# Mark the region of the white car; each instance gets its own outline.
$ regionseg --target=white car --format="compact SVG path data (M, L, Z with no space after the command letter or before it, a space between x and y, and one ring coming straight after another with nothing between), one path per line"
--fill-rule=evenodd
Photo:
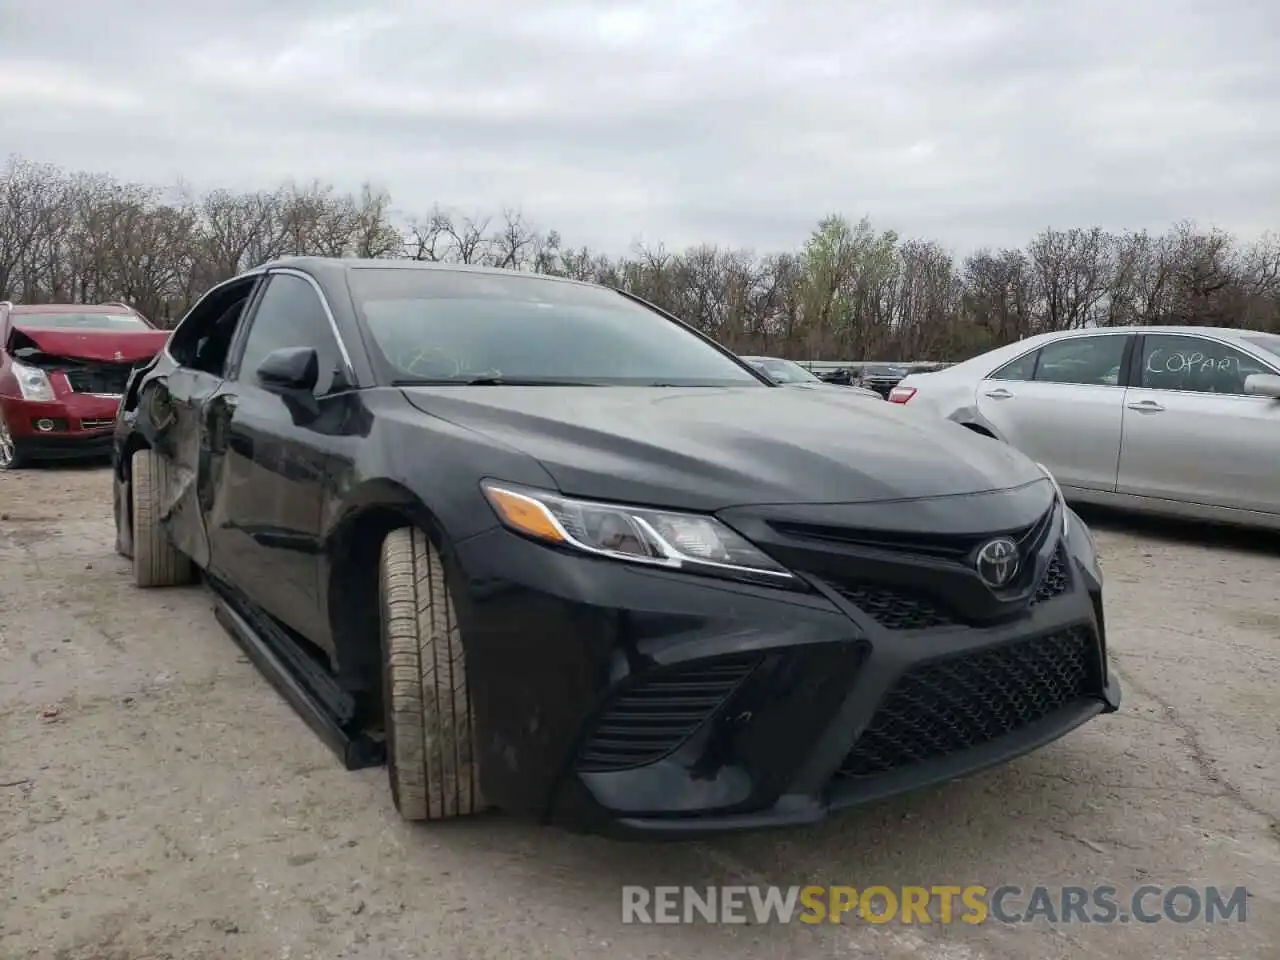
M1151 512L1280 529L1280 335L1227 328L1152 326L1084 329L1033 336L939 371L908 376L890 393L889 400L923 414L942 416L1016 447L1051 470L1069 500L1130 508Z

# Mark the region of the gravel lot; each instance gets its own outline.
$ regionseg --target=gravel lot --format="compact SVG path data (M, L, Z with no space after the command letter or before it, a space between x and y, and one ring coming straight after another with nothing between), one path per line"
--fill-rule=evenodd
M1125 694L1123 710L1005 768L851 813L818 828L686 844L620 844L502 818L439 829L409 827L395 817L381 770L347 773L252 668L216 622L200 588L141 592L131 586L125 561L113 554L108 470L61 467L0 476L0 957L123 960L168 957L288 958L693 957L1065 958L1275 958L1280 930L1280 540L1092 515L1108 577L1112 640ZM735 883L1114 885L1127 892L1144 883L1249 887L1246 923L1064 926L955 925L625 926L620 923L620 885Z

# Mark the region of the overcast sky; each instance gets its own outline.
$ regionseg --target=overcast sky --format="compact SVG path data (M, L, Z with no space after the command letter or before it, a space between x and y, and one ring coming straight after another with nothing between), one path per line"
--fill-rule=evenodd
M288 178L321 178L352 189L368 178L388 187L403 213L427 212L433 201L468 213L515 205L540 226L558 228L566 240L620 252L637 239L676 246L707 241L771 250L797 246L824 212L838 211L963 250L986 244L1020 244L1044 226L1162 227L1185 216L1251 236L1280 226L1280 4L1277 0L870 0L651 0L633 5L522 0L352 0L0 0L0 153L167 184L180 177L195 186L271 187Z

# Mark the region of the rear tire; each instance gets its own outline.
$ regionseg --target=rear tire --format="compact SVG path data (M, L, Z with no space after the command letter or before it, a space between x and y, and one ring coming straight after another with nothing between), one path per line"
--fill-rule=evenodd
M170 464L150 449L142 449L134 452L131 461L131 481L129 486L131 506L133 571L135 584L143 588L183 585L192 582L194 571L191 561L173 546L161 524L163 491L169 483Z
M442 559L423 531L407 526L390 532L382 544L379 567L379 591L383 668L383 692L388 772L394 804L403 819L437 821L475 814L485 809L480 789L473 712L466 679L464 650Z

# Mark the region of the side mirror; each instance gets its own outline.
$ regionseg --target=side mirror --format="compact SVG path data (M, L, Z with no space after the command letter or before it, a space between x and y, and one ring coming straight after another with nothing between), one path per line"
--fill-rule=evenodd
M1269 374L1251 374L1244 379L1244 392L1248 394L1268 397L1274 399L1280 399L1280 376Z
M318 353L314 347L295 347L278 349L268 354L257 369L256 376L261 386L268 391L283 394L311 394L315 389L319 376Z

